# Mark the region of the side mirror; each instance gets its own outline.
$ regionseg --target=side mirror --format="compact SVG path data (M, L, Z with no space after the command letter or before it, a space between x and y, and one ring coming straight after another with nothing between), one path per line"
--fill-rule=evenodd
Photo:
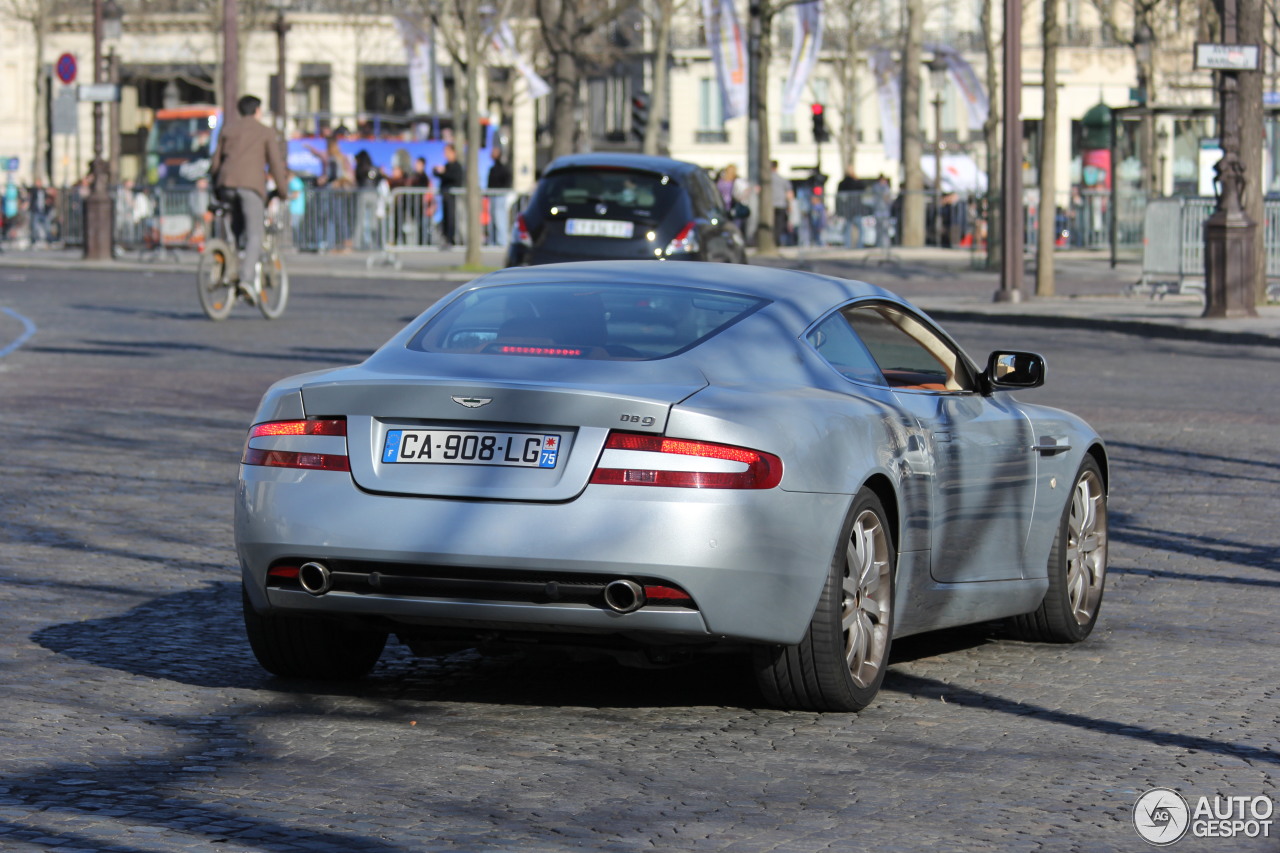
M1039 387L1044 384L1046 368L1044 358L1036 353L1012 351L995 351L989 357L987 366L983 375L988 388L994 390L1027 389Z

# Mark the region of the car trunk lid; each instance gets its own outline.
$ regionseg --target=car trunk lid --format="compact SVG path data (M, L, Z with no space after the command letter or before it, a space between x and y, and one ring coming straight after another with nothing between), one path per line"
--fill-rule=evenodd
M599 365L522 358L521 362L542 362L552 376L498 379L485 370L460 371L452 377L408 377L395 373L378 373L362 368L302 386L303 404L310 417L345 415L351 474L358 486L373 492L452 498L551 501L571 499L587 485L611 429L662 433L672 406L708 384L700 371L671 361L614 364L607 381ZM516 360L505 359L504 364L514 368Z

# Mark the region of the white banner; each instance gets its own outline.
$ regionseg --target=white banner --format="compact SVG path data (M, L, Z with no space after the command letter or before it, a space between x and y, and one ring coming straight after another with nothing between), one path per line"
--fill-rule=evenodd
M395 23L405 47L412 109L413 113L421 115L435 115L444 104L444 86L443 75L435 60L434 41L430 33L426 32L411 18L402 15L395 18Z
M793 50L787 80L783 94L782 110L785 115L794 112L818 58L823 38L823 11L822 0L811 0L795 6L795 25L793 33Z
M947 64L952 79L968 111L969 125L970 130L980 130L987 119L990 107L988 97L973 68L956 49L949 46L925 44L925 49L943 57Z
M870 69L875 80L880 108L881 131L885 157L892 160L899 160L901 156L900 125L900 82L897 65L889 50L881 48L873 51L870 57Z
M520 72L528 87L530 96L535 100L550 93L551 89L545 79L538 75L530 63L519 53L513 32L507 22L503 21L498 27L490 32L491 43L501 57Z
M747 89L748 60L744 33L734 8L734 0L703 0L706 36L718 74L722 97L722 116L725 121L747 114Z

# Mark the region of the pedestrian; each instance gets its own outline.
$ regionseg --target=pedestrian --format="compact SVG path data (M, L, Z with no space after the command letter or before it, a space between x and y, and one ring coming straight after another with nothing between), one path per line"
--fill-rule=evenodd
M238 240L244 238L244 254L240 272L242 279L247 277L256 289L260 285L255 278L263 242L265 206L269 200L266 181L268 168L275 182L275 195L285 196L288 180L283 147L275 131L260 121L262 101L255 96L246 94L238 100L236 107L238 117L223 129L210 168L215 187L221 196L232 198L232 229Z
M731 218L745 233L746 221L750 214L750 209L746 202L749 189L746 181L738 177L736 164L728 164L719 174L716 181L716 186L725 208Z
M37 175L28 191L27 198L27 207L29 223L31 248L45 248L50 240L50 221L54 203L52 190L46 188L42 177Z
M862 225L861 221L864 211L861 197L867 188L867 182L857 177L854 165L849 165L837 187L836 204L836 214L843 221L844 248L860 248L863 243Z
M495 144L492 149L492 164L488 172L487 186L489 190L491 243L496 246L506 248L510 230L509 207L513 176L510 168L504 160L502 148Z
M780 246L791 245L790 211L795 201L794 187L779 173L779 165L777 160L771 160L771 183L773 202L775 243Z
M306 190L306 185L298 171L292 171L287 185L288 203L288 214L291 228L294 249L308 246L305 240L306 234L305 228L307 203Z
M428 245L432 243L432 229L436 211L436 204L430 176L427 171L426 160L422 156L414 160L414 168L408 179L408 186L421 191L417 198L412 200L408 208L409 225L416 236L417 245Z
M456 147L450 142L444 149L445 163L435 167L434 172L438 176L442 207L442 230L443 236L442 249L450 248L456 243L457 215L457 196L453 191L462 187L465 180L465 172L462 164L458 161Z
M890 231L892 223L892 190L889 179L886 175L880 174L871 190L873 197L872 213L875 219L876 246L887 249L890 243Z
M321 241L321 248L341 252L351 252L351 213L352 191L355 187L354 168L346 153L341 150L340 141L346 134L346 129L340 126L331 132L327 140L324 155L324 172L319 183L324 192L320 199L319 209L324 234Z
M371 156L365 148L356 153L354 176L357 200L357 218L360 237L359 249L365 250L377 247L380 243L380 235L376 233L379 222L379 186L384 180L380 169L374 164Z

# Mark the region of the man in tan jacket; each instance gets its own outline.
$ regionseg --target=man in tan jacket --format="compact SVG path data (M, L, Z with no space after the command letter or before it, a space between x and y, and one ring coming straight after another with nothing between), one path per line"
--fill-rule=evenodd
M211 166L216 188L224 191L222 195L234 195L238 203L232 204L232 229L237 239L244 236L244 255L241 267L241 277L252 279L261 253L263 238L264 209L268 200L266 179L268 168L275 183L275 196L282 198L287 196L288 174L282 146L276 132L260 122L262 100L252 95L245 95L237 103L238 119L226 121Z

